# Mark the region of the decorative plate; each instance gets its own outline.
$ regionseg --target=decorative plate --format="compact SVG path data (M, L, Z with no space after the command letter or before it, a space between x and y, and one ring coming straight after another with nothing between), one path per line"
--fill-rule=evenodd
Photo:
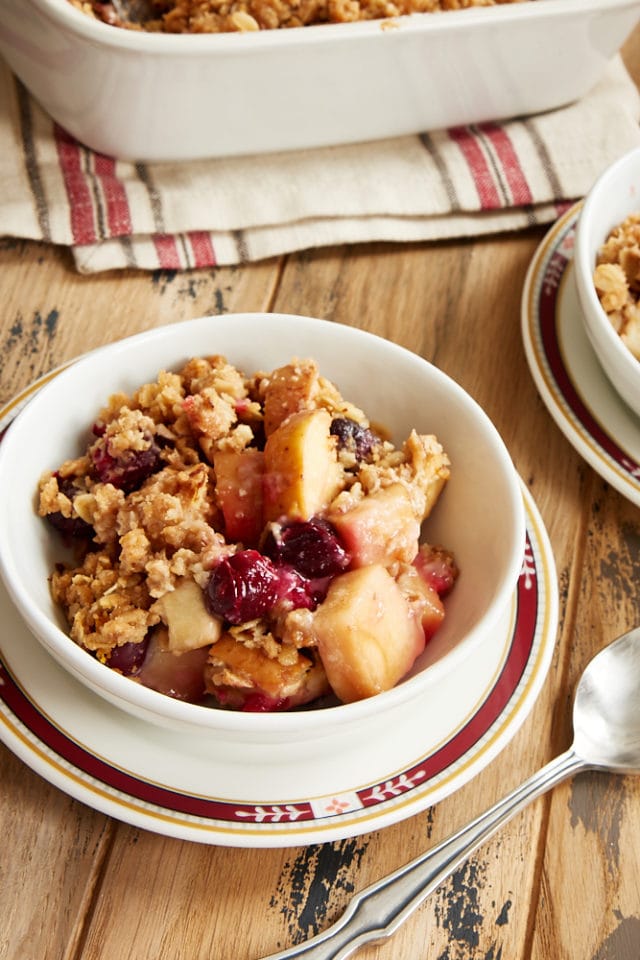
M180 733L138 720L95 695L65 672L33 637L0 584L0 615L4 626L0 640L0 740L38 774L68 794L95 809L133 825L174 837L213 844L248 847L291 846L342 839L392 824L420 812L450 794L488 765L513 737L529 713L541 689L552 658L558 622L558 598L555 566L548 536L531 495L522 484L527 520L527 540L519 581L510 604L489 641L445 677L439 687L421 706L420 722L401 733L378 726L375 733L344 744L341 752L321 746L301 763L288 761L285 748L266 755L256 749L255 762L240 764L234 756L233 744L212 743L210 735ZM37 388L35 384L0 411L0 435Z
M631 502L640 506L640 421L619 397L601 367L584 329L573 274L572 256L575 228L581 204L577 204L565 213L554 225L542 241L531 262L523 290L521 322L524 347L533 379L549 412L567 439L595 471Z

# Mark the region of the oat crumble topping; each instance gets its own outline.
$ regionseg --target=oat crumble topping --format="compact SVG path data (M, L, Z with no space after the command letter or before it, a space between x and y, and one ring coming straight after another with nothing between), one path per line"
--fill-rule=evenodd
M599 299L614 328L632 354L640 361L640 212L631 215L613 229L599 251L593 279Z
M131 0L114 4L97 0L68 0L85 14L117 27L154 32L193 33L250 32L268 29L289 28L325 23L342 23L378 19L384 21L383 30L394 26L394 18L413 13L429 13L498 5L504 3L525 2L525 0ZM123 9L130 11L127 18L121 14Z

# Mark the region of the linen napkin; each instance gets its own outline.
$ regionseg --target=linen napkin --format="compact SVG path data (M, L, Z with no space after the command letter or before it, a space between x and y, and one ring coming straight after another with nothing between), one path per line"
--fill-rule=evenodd
M640 143L640 96L618 55L593 90L576 104L545 113L500 123L492 122L361 144L249 157L160 164L123 162L94 152L78 143L49 117L0 61L0 236L35 239L71 247L77 270L86 273L125 268L178 270L255 261L290 252L337 244L377 241L408 242L453 238L516 230L553 221L569 203L585 195L598 174L617 157Z

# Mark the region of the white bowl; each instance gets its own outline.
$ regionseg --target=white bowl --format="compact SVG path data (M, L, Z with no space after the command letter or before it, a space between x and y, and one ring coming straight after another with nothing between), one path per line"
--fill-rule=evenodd
M639 0L545 0L399 17L394 20L322 25L245 34L189 35L149 34L115 28L87 17L64 0L0 0L0 53L29 90L59 124L92 149L121 158L154 161L247 154L359 142L544 111L572 102L591 89L639 19Z
M368 723L417 722L414 713L423 697L485 640L508 608L522 565L525 537L524 507L519 479L499 434L484 412L455 382L423 359L390 342L354 328L303 317L272 314L243 314L203 318L151 330L92 352L59 373L33 397L11 425L0 446L0 569L11 597L33 633L56 660L99 695L138 717L174 728L197 729L239 744L297 744L305 750L311 741L366 732ZM104 666L70 640L61 614L52 601L47 583L60 543L35 511L37 483L43 471L57 468L64 459L78 454L93 418L113 391L130 391L156 377L161 368L178 368L187 358L220 352L247 373L275 368L295 356L316 358L322 373L337 384L344 396L363 407L374 421L386 424L397 443L405 439L411 428L436 434L452 461L452 476L426 526L426 537L453 550L461 573L447 601L445 621L408 677L392 690L358 702L296 713L256 714L228 711L178 701L140 685Z
M617 392L631 409L640 417L640 363L625 345L613 327L599 300L593 280L597 254L612 228L618 225L631 213L640 213L640 148L630 151L606 169L595 183L586 198L578 219L575 238L574 259L575 280L584 324L588 337L602 367Z

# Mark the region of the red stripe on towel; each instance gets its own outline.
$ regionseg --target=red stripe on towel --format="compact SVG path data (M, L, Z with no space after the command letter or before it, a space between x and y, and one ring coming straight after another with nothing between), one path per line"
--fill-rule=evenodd
M478 125L480 130L490 141L503 169L512 198L513 204L518 206L532 203L533 199L529 186L512 143L504 128L492 123Z
M94 162L96 174L100 181L106 206L108 228L110 237L131 235L132 229L130 210L126 193L123 183L119 180L116 174L116 162L113 158L100 154L96 154Z
M558 218L562 215L572 206L575 201L569 200L559 200L554 203Z
M96 241L95 214L93 202L87 179L81 167L81 147L69 134L56 124L54 124L54 133L58 157L69 204L70 221L73 244L88 244Z
M474 181L482 209L495 209L501 206L497 188L485 157L477 139L468 127L456 127L448 131L450 137L458 146L466 161Z
M187 236L193 253L194 261L194 266L197 268L211 266L216 266L217 260L210 233L206 231L192 231Z
M178 250L174 236L166 234L153 234L153 241L158 259L158 264L161 269L178 270L182 267Z

